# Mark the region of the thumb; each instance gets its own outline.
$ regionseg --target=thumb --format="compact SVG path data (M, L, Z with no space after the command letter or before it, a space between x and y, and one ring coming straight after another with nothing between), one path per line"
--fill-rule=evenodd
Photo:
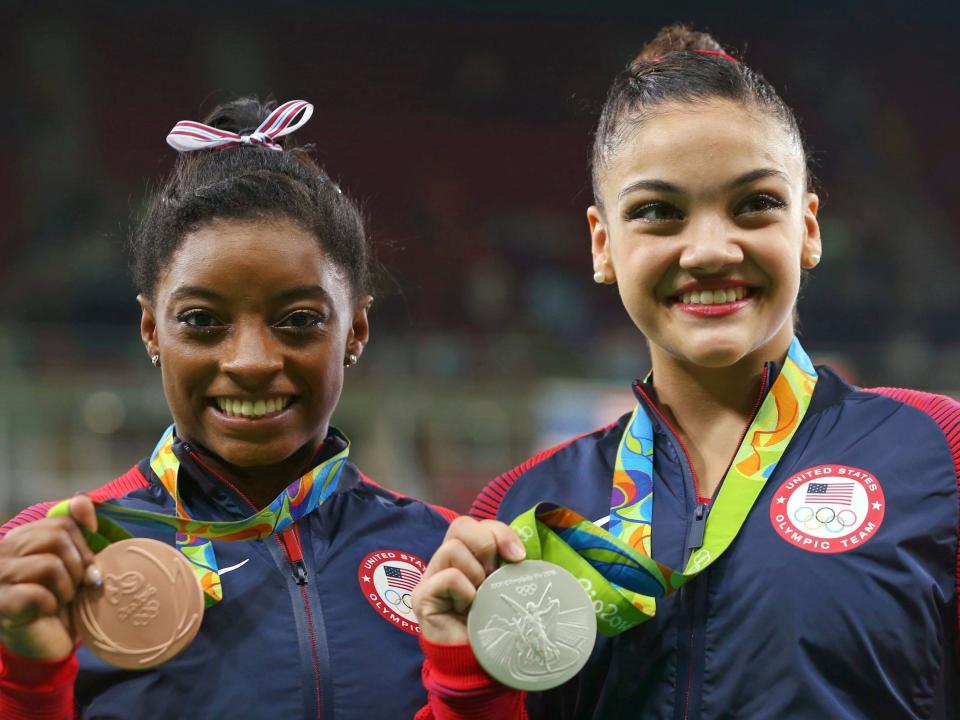
M69 507L71 516L78 525L95 533L97 529L97 520L95 507L93 502L87 495L79 494L70 500Z

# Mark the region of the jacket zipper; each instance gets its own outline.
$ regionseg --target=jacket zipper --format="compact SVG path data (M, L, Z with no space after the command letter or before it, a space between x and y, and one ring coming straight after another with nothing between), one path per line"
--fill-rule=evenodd
M275 536L283 551L284 555L290 564L292 578L299 588L305 612L306 622L309 636L315 683L315 696L318 720L322 717L320 673L316 634L313 616L308 595L308 575L303 558L302 547L295 524Z
M692 551L700 548L703 543L706 522L712 503L715 499L757 413L765 395L770 365L766 363L763 369L759 393L751 412L750 417L743 430L722 478L712 496L710 505L699 501L699 480L688 449L680 436L642 387L637 385L638 390L644 398L648 407L652 408L666 428L670 431L682 450L684 460L692 478L694 494L697 500L691 525L687 535L684 564ZM683 698L684 702L683 720L688 720L690 699L693 680L693 657L694 653L697 597L690 598L690 592L687 585L680 589L682 600L689 604L688 613L689 630L687 648L687 680Z
M317 711L317 720L322 719L320 672L315 627L307 593L308 575L305 564L297 526L293 525L279 534L274 535L285 557L289 563L293 580L299 588L304 608L310 643L315 685L315 695ZM233 490L256 512L257 508L248 497L225 478L207 465L188 443L184 443L184 449L201 467Z

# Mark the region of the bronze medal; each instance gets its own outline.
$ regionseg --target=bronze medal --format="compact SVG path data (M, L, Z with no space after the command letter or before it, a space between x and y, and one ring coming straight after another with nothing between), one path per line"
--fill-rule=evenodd
M95 562L102 574L104 582L101 588L82 587L73 603L72 618L81 640L93 653L106 662L124 669L148 669L164 663L189 645L199 631L204 609L204 595L187 559L176 549L159 541L145 538L132 538L112 544L96 555Z

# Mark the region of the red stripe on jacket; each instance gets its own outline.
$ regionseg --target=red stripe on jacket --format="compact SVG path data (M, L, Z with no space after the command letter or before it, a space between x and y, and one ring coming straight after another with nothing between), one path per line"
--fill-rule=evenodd
M950 397L901 388L879 387L881 388L865 388L864 391L888 397L923 411L934 420L943 432L951 453L957 478L958 490L958 504L960 504L960 403ZM960 507L958 507L958 547L956 564L957 590L957 612L958 628L960 628ZM960 643L958 643L958 655L960 655Z

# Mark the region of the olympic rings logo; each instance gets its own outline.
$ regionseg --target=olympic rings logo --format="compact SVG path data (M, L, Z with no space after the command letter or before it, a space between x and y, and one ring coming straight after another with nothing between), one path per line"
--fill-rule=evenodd
M533 537L534 533L533 527L525 526L521 526L518 528L516 528L517 535L524 541L529 540Z
M838 512L828 506L822 506L815 510L808 506L800 506L793 514L793 518L805 528L811 531L816 531L822 528L831 533L838 534L857 524L859 519L856 513L847 507Z
M524 597L528 597L533 595L536 592L537 588L536 584L532 583L529 583L524 585L519 586L515 589L518 594Z
M409 593L401 593L392 588L388 588L382 594L387 603L394 607L396 611L401 614L409 614L413 612L412 603L412 595Z

